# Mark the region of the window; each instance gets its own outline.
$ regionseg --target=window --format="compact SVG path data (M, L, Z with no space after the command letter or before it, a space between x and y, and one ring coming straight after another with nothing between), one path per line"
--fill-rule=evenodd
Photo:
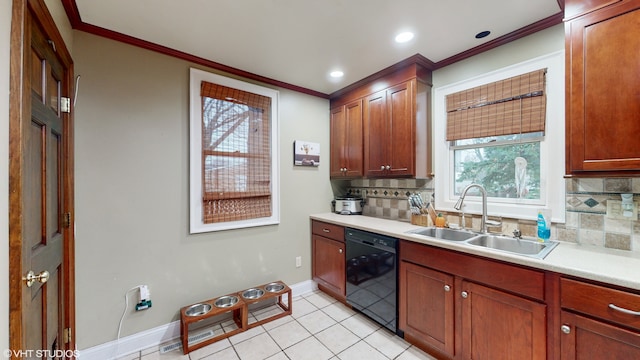
M197 70L191 69L191 215L191 233L273 224L279 221L278 196L277 106L278 92L273 90Z
M545 77L546 69L538 70L446 95L447 113L447 140L449 140L454 159L454 195L460 195L464 187L472 183L478 183L486 189L489 197L498 198L514 198L538 200L530 203L540 204L540 142L543 138L545 126Z
M465 186L472 183L479 183L487 189L489 203L488 210L491 215L525 219L536 219L537 208L552 208L555 222L564 222L564 73L563 52L557 52L435 90L435 120L434 131L435 141L435 156L442 161L435 161L435 184L436 206L440 209L456 211L453 207ZM480 196L470 192L465 203L465 212L481 213Z

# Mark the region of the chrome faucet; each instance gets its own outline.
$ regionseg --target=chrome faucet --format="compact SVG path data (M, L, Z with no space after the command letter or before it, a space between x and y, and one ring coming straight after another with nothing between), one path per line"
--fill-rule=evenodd
M465 197L470 188L477 187L481 193L482 197L482 206L481 229L481 233L488 233L487 226L499 226L502 224L499 222L487 220L487 194L485 189L482 185L473 183L465 187L462 192L460 197L454 206L455 210L461 210Z

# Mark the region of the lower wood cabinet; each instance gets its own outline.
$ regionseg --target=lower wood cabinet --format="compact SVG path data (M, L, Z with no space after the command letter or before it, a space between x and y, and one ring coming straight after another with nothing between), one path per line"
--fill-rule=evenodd
M345 301L346 294L345 257L344 228L335 225L314 221L312 225L312 274L313 280L317 282L321 290L328 292L339 300Z
M400 246L399 305L399 327L404 333L406 340L441 358L482 360L507 359L523 359L538 360L547 359L547 306L544 301L544 276L542 272L409 242L402 242Z
M454 276L407 262L401 261L399 265L399 297L402 304L399 308L399 328L404 331L405 338L411 342L417 342L430 346L450 355L454 355Z
M640 292L615 289L602 285L589 283L574 279L562 278L560 282L561 301L561 326L560 339L562 360L585 359L640 359Z
M562 330L561 339L561 360L614 359L640 359L640 334L636 332L585 317L566 311L561 311Z
M461 292L461 327L462 359L547 359L546 343L546 305L484 286L468 281L462 281Z

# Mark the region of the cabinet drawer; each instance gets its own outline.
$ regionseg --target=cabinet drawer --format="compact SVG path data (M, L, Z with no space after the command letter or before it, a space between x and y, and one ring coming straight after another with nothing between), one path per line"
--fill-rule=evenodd
M640 330L640 294L623 291L586 283L570 279L562 278L560 283L561 287L561 306L564 308L589 315L625 326ZM637 313L633 314L625 312L625 310L631 311Z
M339 241L344 242L344 227L337 225L327 223L313 220L312 223L312 233L328 238Z
M544 273L540 271L481 258L453 251L433 247L409 241L400 241L400 259L458 276L483 284L491 286L524 296L543 301L545 297L544 286Z

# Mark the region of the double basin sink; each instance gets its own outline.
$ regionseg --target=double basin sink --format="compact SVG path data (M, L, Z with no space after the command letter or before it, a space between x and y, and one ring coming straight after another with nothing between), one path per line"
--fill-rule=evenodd
M446 228L429 227L426 228L408 231L407 233L421 235L432 238L457 242L513 254L542 259L552 251L557 245L558 241L538 242L539 241L492 234L484 234L473 232L466 230L458 230Z

